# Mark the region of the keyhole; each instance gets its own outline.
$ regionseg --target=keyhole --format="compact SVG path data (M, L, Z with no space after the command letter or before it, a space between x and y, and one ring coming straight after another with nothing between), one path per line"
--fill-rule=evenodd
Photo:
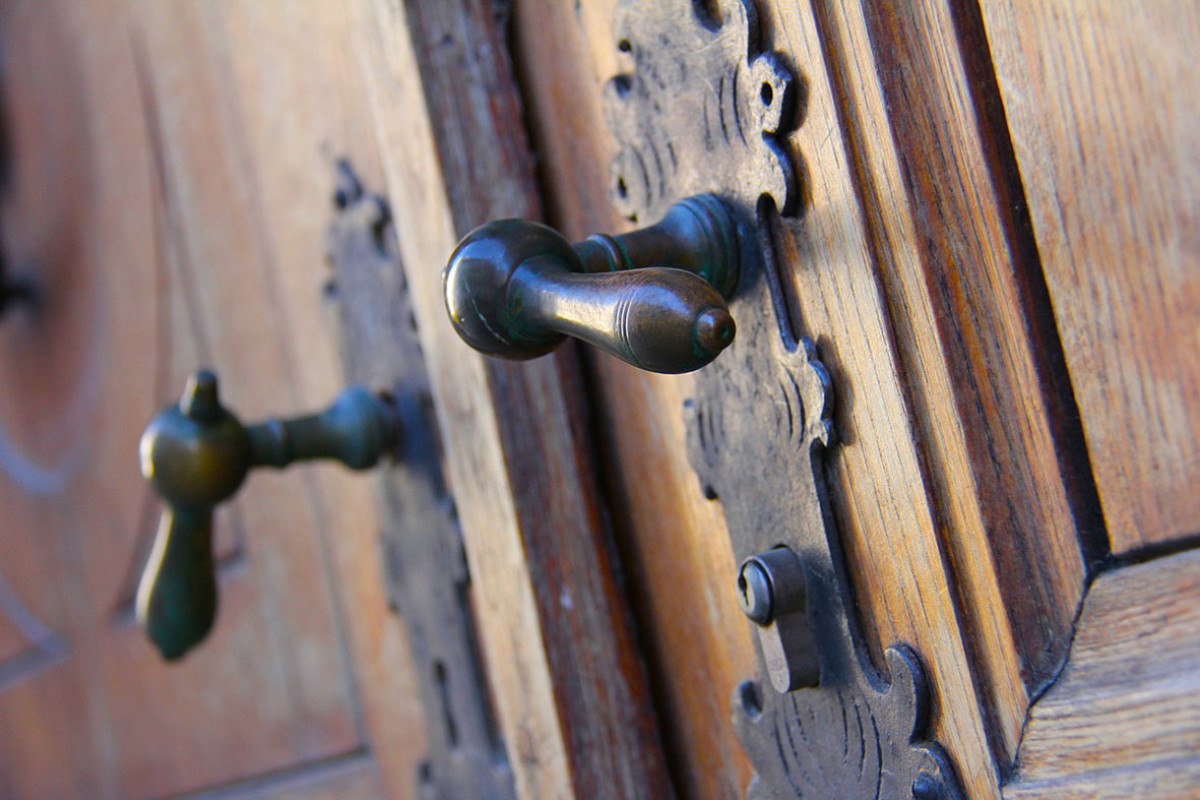
M760 565L754 562L747 562L738 575L737 583L740 607L748 618L761 625L766 625L771 621L773 614L772 607L773 603L772 592L768 576Z
M747 581L744 575L739 575L738 580L738 586L740 594L741 602L744 608L751 608L753 604L753 599L751 590Z

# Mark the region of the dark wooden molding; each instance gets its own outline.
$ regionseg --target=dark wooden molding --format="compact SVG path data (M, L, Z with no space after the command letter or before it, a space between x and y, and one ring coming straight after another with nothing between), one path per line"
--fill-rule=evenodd
M569 348L553 356L522 364L489 361L488 381L539 615L540 629L526 635L542 636L576 797L662 798L673 795L644 666L636 641L632 617L619 577L587 431L586 399L575 351ZM413 0L406 4L408 26L415 49L455 226L459 235L490 219L510 217L540 218L541 206L521 99L507 50L507 4L466 0Z

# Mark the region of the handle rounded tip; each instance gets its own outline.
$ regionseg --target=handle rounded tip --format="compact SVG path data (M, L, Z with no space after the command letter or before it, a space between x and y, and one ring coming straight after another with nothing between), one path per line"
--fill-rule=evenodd
M731 344L736 334L736 325L732 316L726 308L710 308L699 314L694 327L694 339L698 347L705 353L711 353L713 358Z
M643 268L592 279L597 288L607 288L612 292L613 302L611 320L602 320L603 324L587 326L575 324L570 332L639 368L659 373L674 374L697 370L710 363L734 341L736 326L723 297L709 284L695 274L674 268Z
M190 419L199 422L218 422L223 410L219 401L217 376L210 370L202 369L190 374L179 404L181 412Z

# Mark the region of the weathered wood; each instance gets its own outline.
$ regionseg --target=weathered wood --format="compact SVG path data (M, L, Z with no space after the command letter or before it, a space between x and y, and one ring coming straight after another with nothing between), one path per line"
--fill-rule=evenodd
M832 357L839 394L839 430L849 441L832 458L835 500L871 638L914 643L931 668L940 702L934 730L966 772L964 779L981 797L997 791L982 718L942 559L930 500L896 362L867 234L858 217L859 206L815 24L806 9L759 2L767 34L765 45L788 53L808 82L809 103L795 141L806 167L810 206L800 228L777 232L787 271L801 288L794 295L801 332L819 335L822 357ZM734 797L744 787L741 761L709 750L730 732L725 704L703 696L710 689L718 697L754 671L742 658L751 648L732 593L734 570L721 529L711 527L712 503L704 503L693 474L677 460L683 446L678 418L691 379L640 375L595 356L601 416L618 514L618 527L651 651L651 664L670 716L665 717L675 770L695 792ZM612 217L606 206L611 141L593 131L604 122L597 108L602 82L612 75L615 56L610 13L591 6L578 12L549 3L518 6L517 32L535 138L562 227L575 235L602 228ZM697 606L707 611L694 630L679 631ZM699 671L709 680L704 689L676 677ZM574 129L588 132L587 137L563 134Z
M869 3L815 6L850 146L862 207L869 224L910 400L923 443L924 470L933 489L942 541L954 574L979 686L987 701L993 745L1002 767L1011 761L1028 702L1056 673L1065 655L1085 577L1080 538L1095 540L1101 532L1082 447L1035 253L1019 214L1020 188L1014 172L986 58L968 8L938 1L895 6Z
M16 99L27 112L46 96L87 108L51 133L28 128L17 153L70 151L32 196L27 172L2 216L11 246L63 267L49 326L39 331L18 313L0 326L0 420L19 445L47 463L86 439L82 468L57 495L36 498L9 476L0 482L6 525L0 555L11 593L0 587L0 783L18 795L115 797L235 783L214 793L412 796L424 736L402 620L388 610L369 483L326 469L256 479L218 524L226 567L219 651L164 672L122 614L153 506L143 493L130 446L147 417L198 361L213 359L247 416L320 405L340 384L332 314L319 301L333 157L348 153L374 186L387 174L412 275L422 342L439 367L433 388L465 524L488 661L497 681L499 714L525 797L661 796L670 792L650 706L664 719L669 767L682 796L739 797L749 773L728 720L728 692L754 670L753 645L730 588L734 567L719 504L705 500L685 455L681 408L692 379L644 376L589 353L583 381L570 355L525 366L484 366L445 325L437 275L458 234L485 217L539 213L534 175L500 25L488 3L341 2L10 2L4 13L55 13L67 31L17 40L48 85ZM809 79L805 123L794 139L809 177L806 217L777 229L799 330L817 334L837 376L843 445L832 463L836 504L869 634L914 642L934 669L937 727L977 794L995 793L984 730L1004 768L1031 697L1061 661L1084 576L1078 536L1094 549L1086 473L1034 250L1039 248L1118 552L1194 535L1197 383L1187 355L1195 318L1192 109L1176 99L1195 89L1190 59L1176 69L1172 43L1194 38L1195 15L1164 3L1137 17L1122 9L986 3L982 19L1001 74L998 92L988 76L981 18L962 5L762 3L765 34ZM1194 613L1179 607L1195 569L1146 592L1117 581L1143 566L1101 577L1116 584L1095 645L1076 644L1098 667L1087 688L1068 674L1034 710L1011 796L1192 796L1198 788ZM622 63L609 33L613 3L529 2L516 5L515 42L551 217L571 236L617 229L606 192L612 148L598 104L602 84ZM647 690L609 552L586 416L574 400L594 388L607 487L655 690ZM77 416L69 403L91 358L87 342L101 342L106 367L94 400ZM1030 200L1036 244L1020 215L1021 187L1005 149L1001 91ZM354 768L305 783L308 768L346 759ZM1173 667L1132 693L1117 677ZM1122 612L1122 597L1148 596L1163 611Z
M687 458L682 409L693 377L641 374L600 353L588 352L585 362L599 372L594 401L607 489L618 542L649 666L672 774L681 797L741 797L752 772L729 720L729 698L735 686L755 670L754 642L730 590L736 567L720 507L706 500ZM614 148L600 105L604 81L617 72L619 52L611 33L616 0L584 3L576 8L553 0L520 2L514 6L513 49L543 179L547 213L554 226L573 237L624 230L630 225L616 216L606 191ZM616 373L618 383L610 383L608 372Z
M327 231L334 214L335 162L339 155L352 159L363 180L381 186L384 181L377 140L370 124L371 105L362 74L363 33L358 18L337 1L294 5L286 2L247 3L231 0L216 13L222 27L223 56L229 63L226 81L261 199L260 232L275 258L275 278L289 325L282 334L291 348L289 380L297 386L296 408L315 407L344 385L346 367L338 344L345 331L324 291L329 277ZM363 735L386 798L418 797L420 764L426 756L426 725L419 693L424 690L413 668L408 627L387 583L386 537L381 530L409 525L402 511L379 505L371 484L380 478L327 469L314 469L316 483L308 486L323 508L322 538L341 612L343 645L354 668ZM364 373L360 377L382 386L380 373ZM303 479L302 475L288 475L281 480Z
M1194 797L1200 789L1200 620L1200 552L1189 552L1100 575L1088 592L1067 666L1058 682L1033 705L1020 749L1017 781L1005 789L1005 798L1046 797Z
M446 322L439 274L457 238L472 226L495 217L536 215L538 206L520 106L507 64L503 15L486 3L409 2L406 13L377 1L365 21L377 34L366 55L379 135L387 166L401 253L408 267L415 312L427 358L438 366L431 376L453 488L462 522L487 661L494 677L499 717L522 797L662 797L671 794L644 674L623 592L617 583L582 415L583 390L570 354L521 365L487 363L461 343Z
M794 292L790 308L796 332L813 337L838 389L834 421L842 444L827 459L833 505L865 629L878 646L902 641L914 647L927 666L936 699L929 734L949 750L970 796L987 797L996 794L995 766L988 752L983 705L972 678L967 633L963 630L939 535L935 488L924 476L920 437L909 403L887 301L851 168L851 153L842 135L830 64L825 61L819 27L810 9L768 4L763 22L774 47L789 52L810 81L804 120L792 140L804 163L808 195L803 218L773 233L785 285Z
M1194 760L1181 761L1105 771L1043 782L1019 783L1005 789L1004 797L1019 800L1126 800L1130 798L1152 798L1156 800L1194 800L1200 781L1200 765Z
M1200 327L1200 252L1195 233L1200 227L1200 140L1193 134L1200 125L1198 106L1182 100L1200 94L1200 76L1192 48L1200 33L1200 9L1185 0L1147 3L1134 10L1117 0L1095 3L984 1L983 16L1058 325L1078 402L1114 553L1122 553L1200 532L1200 447L1200 362L1195 357Z
M179 800L371 800L388 796L379 775L378 766L368 752L360 751L305 765L301 768L283 773L244 781L179 797Z

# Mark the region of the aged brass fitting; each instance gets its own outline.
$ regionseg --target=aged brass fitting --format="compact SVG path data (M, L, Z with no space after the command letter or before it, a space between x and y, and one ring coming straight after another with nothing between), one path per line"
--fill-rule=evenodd
M400 420L391 401L360 386L347 387L322 413L286 420L272 419L246 427L220 403L216 375L203 369L191 375L179 402L162 410L151 421L140 439L141 472L166 504L151 553L140 580L136 605L138 621L163 656L170 661L181 657L208 634L216 615L217 595L212 528L213 508L237 492L251 468L262 466L281 468L298 460L334 459L354 469L370 468L399 445Z
M739 247L734 220L723 201L712 195L700 195L675 203L657 225L616 236L596 235L573 245L549 227L524 220L502 220L485 224L468 235L455 250L443 275L447 309L457 332L473 348L489 355L515 359L530 359L551 351L568 336L578 337L641 369L664 373L690 372L708 364L733 341L736 329L725 299L736 287L739 271Z

